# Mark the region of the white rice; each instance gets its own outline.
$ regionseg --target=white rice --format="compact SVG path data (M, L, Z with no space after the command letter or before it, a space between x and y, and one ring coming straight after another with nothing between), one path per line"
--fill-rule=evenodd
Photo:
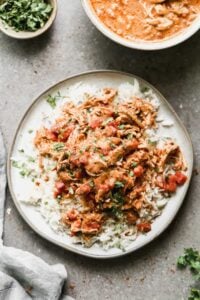
M47 183L42 177L38 180L40 184L39 187L32 183L32 190L20 200L26 204L35 206L40 213L53 230L59 234L68 233L70 231L60 223L61 212L59 204L55 200L53 196L53 188L56 176L56 172L51 170L52 171L48 171L49 180ZM102 233L92 239L91 244L96 242L105 250L111 247L117 247L123 249L137 237L136 227L125 224L117 224L112 220L108 220L106 224L104 224ZM93 85L87 85L80 82L70 87L67 91L64 98L61 98L57 103L57 108L49 115L44 114L43 121L41 126L50 126L60 113L60 107L67 101L72 101L76 104L82 102L90 96L99 96L103 95L103 91L95 86ZM152 90L149 89L143 92L141 90L138 81L134 80L134 85L126 82L119 85L118 90L117 100L121 102L129 100L133 96L144 98L152 104L156 111L159 107L159 100ZM153 190L149 189L145 195L148 202L152 204L153 210L151 215L144 209L140 211L140 216L149 218L150 220L159 215L166 204L168 200L166 199L160 194L158 189ZM28 148L33 156L36 158L35 162L28 163L30 167L34 169L39 174L40 172L37 159L37 152L32 143ZM155 130L147 130L147 134L152 141L159 141L160 138ZM30 153L22 153L20 156L20 163L23 162L27 163L27 155ZM45 159L45 169L47 170L51 169L52 161L48 159ZM74 207L74 201L69 201L65 204L68 209ZM76 238L70 238L76 243L82 242L80 238L74 237Z

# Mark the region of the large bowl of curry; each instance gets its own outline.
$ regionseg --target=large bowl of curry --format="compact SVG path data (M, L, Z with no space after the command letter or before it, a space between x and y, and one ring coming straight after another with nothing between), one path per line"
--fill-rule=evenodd
M190 37L200 29L200 0L82 0L83 6L88 16L94 25L105 35L112 40L118 43L131 48L146 50L156 50L171 47L184 41Z

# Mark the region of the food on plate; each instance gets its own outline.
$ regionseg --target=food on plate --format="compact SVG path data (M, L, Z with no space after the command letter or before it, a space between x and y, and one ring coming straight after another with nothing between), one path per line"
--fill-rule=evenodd
M187 180L186 172L187 168L182 152L176 141L168 136L162 136L159 132L159 126L173 126L173 122L163 123L167 120L158 120L159 103L155 94L148 88L140 88L136 80L134 84L124 83L115 88L105 87L97 91L89 86L84 87L84 92L81 91L82 86L74 86L63 97L60 93L48 96L47 101L53 112L51 119L44 115L44 124L36 130L29 130L34 157L29 156L25 148L19 150L20 156L25 157L26 161L12 158L14 167L18 168L22 177L26 179L30 178L39 196L32 196L21 201L40 207L40 212L56 231L59 228L76 242L81 243L88 247L95 243L99 244L103 249L114 247L124 248L139 235L148 233L152 228L154 220L161 214L171 195L174 195ZM80 94L75 95L80 88ZM55 229L55 223L59 225Z
M200 10L200 0L90 0L91 5L95 13L103 24L116 34L128 40L140 40L153 41L166 39L180 32L190 25L199 16Z
M0 9L0 19L4 21L6 25L10 26L16 31L35 31L43 27L49 18L52 11L52 5L48 1L44 0L6 0L1 2Z

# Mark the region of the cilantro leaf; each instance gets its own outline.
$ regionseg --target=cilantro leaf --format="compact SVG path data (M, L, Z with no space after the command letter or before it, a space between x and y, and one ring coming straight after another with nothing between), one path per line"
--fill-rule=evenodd
M35 31L43 27L49 18L53 8L52 5L45 0L6 0L0 3L0 17L7 25L11 27L16 31Z
M190 267L191 272L195 275L194 278L199 284L200 278L200 253L192 248L189 248L184 250L184 255L180 256L177 261L177 266L180 268L186 268L187 266ZM188 298L188 300L200 300L200 289L194 288L192 288L190 294Z

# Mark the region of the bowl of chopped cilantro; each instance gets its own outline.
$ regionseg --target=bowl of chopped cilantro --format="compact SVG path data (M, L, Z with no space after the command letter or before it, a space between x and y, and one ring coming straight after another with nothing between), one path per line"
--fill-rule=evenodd
M19 39L26 39L33 38L40 35L46 31L53 23L55 19L57 11L57 0L0 0L0 30L9 36Z

